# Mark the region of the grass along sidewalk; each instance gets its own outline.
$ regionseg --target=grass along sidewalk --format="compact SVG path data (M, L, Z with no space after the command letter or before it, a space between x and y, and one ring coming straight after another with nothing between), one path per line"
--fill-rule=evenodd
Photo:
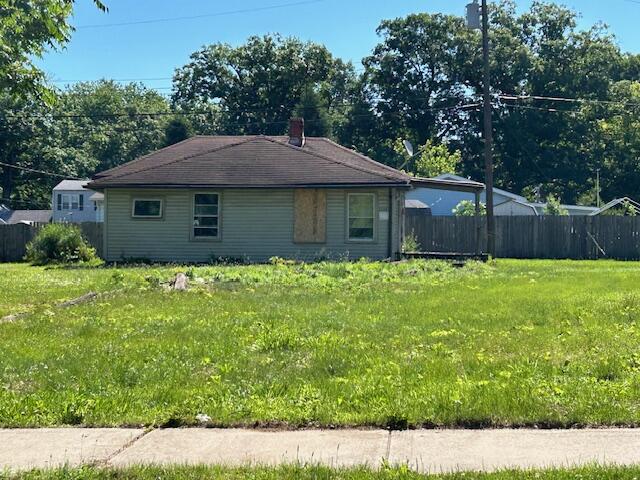
M165 292L157 285L180 269L171 266L136 269L90 269L86 273L97 285L128 288L114 297L67 309L34 308L33 314L15 323L0 325L0 425L7 427L81 424L97 426L195 424L197 414L207 414L214 425L375 425L401 428L406 426L615 425L640 423L640 336L637 323L640 313L640 264L611 262L500 261L492 265L471 264L462 270L437 262L378 263L196 267L188 270L194 286L189 292ZM37 274L44 276L43 286L74 278L78 270L45 270L23 265L0 266L0 275L8 270L16 283ZM9 301L2 307L13 313Z
M193 467L139 467L122 470L86 467L77 469L40 470L6 476L11 480L153 480L160 478L170 480L194 480L209 479L232 480L356 480L418 480L422 479L445 480L570 480L578 479L585 480L636 480L640 475L640 467L602 467L596 466L572 469L533 470L529 471L510 470L493 473L476 473L468 472L453 474L428 476L414 473L405 468L385 468L375 471L363 469L334 470L322 467L311 467L293 466L273 468L265 467L230 468L197 466Z

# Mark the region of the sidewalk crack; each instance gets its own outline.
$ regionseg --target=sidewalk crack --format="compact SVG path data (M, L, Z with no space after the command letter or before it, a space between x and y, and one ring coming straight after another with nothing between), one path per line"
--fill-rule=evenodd
M155 429L149 428L134 437L115 451L110 454L102 459L96 460L89 465L97 467L107 467L112 460L117 456L134 445L136 443Z
M389 430L389 434L388 436L386 449L385 456L385 461L388 462L390 457L391 446L392 436L393 431L391 430Z

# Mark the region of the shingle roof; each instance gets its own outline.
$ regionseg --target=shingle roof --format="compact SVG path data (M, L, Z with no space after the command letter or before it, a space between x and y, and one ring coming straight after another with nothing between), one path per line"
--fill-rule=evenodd
M97 174L88 187L94 189L110 187L208 187L278 187L338 185L408 185L411 177L324 138L307 138L304 147L300 148L288 144L287 137L245 136L198 136L157 151L116 168Z
M53 191L80 191L84 190L84 188L89 182L89 180L70 180L64 179L59 184L54 187Z
M1 223L11 224L26 223L46 223L50 222L52 215L52 210L10 210L8 211L3 211L0 215Z

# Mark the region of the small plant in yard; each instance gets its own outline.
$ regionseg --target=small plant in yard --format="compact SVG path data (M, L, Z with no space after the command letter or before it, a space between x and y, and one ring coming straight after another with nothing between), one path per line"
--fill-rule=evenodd
M415 233L412 231L410 234L406 235L403 241L402 248L402 252L417 252L422 248Z
M66 263L87 262L92 261L97 259L95 249L88 244L83 237L79 228L73 225L52 223L45 226L39 231L33 241L27 245L26 260L34 264L41 265L52 263Z

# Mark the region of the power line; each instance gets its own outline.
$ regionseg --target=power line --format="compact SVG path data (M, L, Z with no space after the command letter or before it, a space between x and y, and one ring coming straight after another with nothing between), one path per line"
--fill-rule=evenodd
M209 110L183 110L156 112L116 112L100 114L37 114L18 112L14 112L7 116L11 118L30 118L53 119L112 118L123 118L148 117L152 118L156 117L175 116L208 115L222 114L232 115L249 114L273 110L270 108L259 108L237 111L228 111L222 110L218 112ZM423 109L422 111L439 111L461 109L474 107L478 105L476 102L471 104L455 105L437 107L431 107ZM348 103L338 103L330 107L330 110L335 109L359 106L362 104ZM374 102L387 103L392 100L379 98L381 99L372 99ZM449 97L449 99L459 99L456 97ZM288 120L284 120L281 122L288 122ZM386 114L391 115L392 111Z
M222 125L225 129L232 127L240 128L245 127L255 127L280 125L287 126L290 120L278 120L276 121L233 122ZM109 133L132 133L130 132L148 131L149 126L141 125L131 125L112 129ZM432 111L458 110L467 111L480 107L479 103L467 104L447 107L443 107L428 109ZM377 115L381 117L399 117L403 115L398 112L387 112L385 113L360 114L350 115L350 118L364 118L373 115ZM81 130L84 135L95 133L104 133L99 124L82 125ZM32 133L30 137L35 138L51 137L51 135L47 132L42 133ZM320 123L322 120L306 120L305 124L313 124ZM36 125L45 129L47 125Z
M575 114L580 112L576 110L568 110L552 108L534 107L534 106L514 104L504 104L505 107L519 109L540 111L552 113L564 113Z
M11 168L38 174L66 179L77 180L82 180L76 177L72 177L67 175L50 172L14 165L2 162L0 162L0 166L4 167Z
M634 102L625 102L609 100L583 99L579 98L557 97L534 95L498 95L498 98L506 100L525 100L546 101L550 101L570 103L593 104L620 106L640 107L640 103Z
M135 78L124 78L114 79L108 78L86 79L65 79L51 80L50 83L74 83L93 82L97 82L103 80L117 82L125 82L148 81L161 81L172 80L172 77L147 77Z
M0 198L0 201L4 202L8 202L16 204L20 204L30 206L47 207L43 209L49 210L48 209L50 208L50 204L48 204L32 201L23 200L7 198Z
M97 24L81 25L74 28L78 29L83 29L102 28L135 25L159 23L207 18L226 16L248 13L252 13L286 8L320 3L326 0L306 0L301 1L261 7L233 10L214 13L188 16L161 18L125 22L113 23Z

